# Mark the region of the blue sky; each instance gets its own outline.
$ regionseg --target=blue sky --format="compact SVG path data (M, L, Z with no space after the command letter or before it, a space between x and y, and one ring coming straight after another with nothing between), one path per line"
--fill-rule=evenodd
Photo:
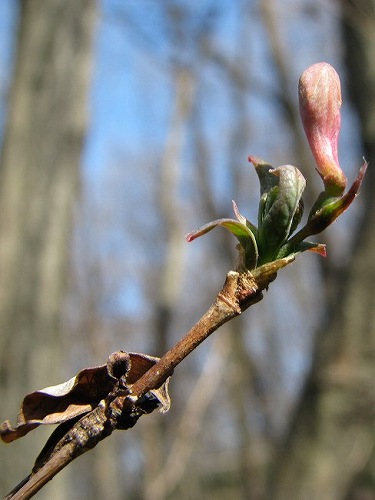
M96 55L90 105L91 121L84 165L92 171L99 170L107 163L111 149L120 147L136 153L144 146L145 136L147 132L147 148L158 147L163 141L172 87L166 71L171 58L176 56L189 62L190 55L177 50L173 53L163 33L165 23L159 3L151 0L139 1L127 1L125 6L120 0L102 0L100 18L95 45ZM330 62L338 59L337 46L329 43L326 37L318 36L317 29L328 33L335 18L335 10L332 2L328 2L325 17L306 16L303 25L292 21L300 14L298 10L290 12L288 30L283 33L295 52L291 55L297 63L290 65L295 81L306 64L316 61L318 50ZM214 36L224 54L236 56L236 33L239 23L238 15L241 10L227 2L206 0L186 9L195 13L190 24L199 23L200 15L212 4L217 12ZM10 80L10 69L13 59L12 44L15 35L17 16L17 3L13 0L2 0L0 12L0 94L3 104L7 86ZM261 23L256 22L256 17L251 27L253 34L249 48L249 56L261 77L260 83L272 86L274 78L269 60L268 49ZM145 48L134 36L132 25L141 25L141 37L145 38ZM251 104L257 106L260 112L268 113L259 100ZM301 9L310 3L306 0L301 3ZM3 105L0 112L2 121L4 109Z
M188 29L182 46L174 46L170 42L172 37L160 4L154 0L138 1L102 0L95 45L95 56L89 104L90 115L89 128L82 162L85 193L95 199L96 209L102 212L109 211L109 217L118 217L133 211L132 204L144 199L144 214L150 214L142 223L156 226L158 221L154 218L141 172L132 171L148 155L151 159L150 171L158 171L169 120L174 87L170 72L172 60L190 66L194 64L189 48L196 43L193 34L203 21L202 13L207 13L208 6L212 6L212 22L211 41L221 54L234 60L238 57L238 33L243 28L241 16L245 3L207 0L193 6L187 2L180 2L190 14L187 18ZM252 129L253 138L243 158L243 168L251 183L255 179L247 164L246 157L249 153L259 156L281 154L280 163L292 163L297 159L287 157L285 144L290 140L289 131L281 126L280 113L273 100L267 97L278 85L270 57L266 34L256 8L257 2L253 2L248 36L249 42L246 59L238 63L250 66L258 91L249 94L248 103L249 125ZM322 56L337 66L340 56L340 48L334 42L335 11L332 3L328 2L323 14L305 15L303 25L300 21L304 6L312 3L307 0L300 2L287 1L291 7L280 11L281 33L294 52L290 56L291 80L297 83L299 73L308 65ZM231 187L226 157L223 153L227 138L226 130L234 126L230 101L219 70L204 68L198 84L206 88L207 100L202 103L205 108L206 132L209 142L214 145L212 152L214 167L210 173L219 206L230 211ZM13 57L12 44L16 35L17 3L12 0L2 0L0 20L0 125L3 124L7 88L10 82ZM341 155L344 159L344 165L356 167L358 163L358 135L353 134L353 117L350 113L350 105L343 108L343 126ZM131 245L124 233L111 230L99 248L104 252L122 252L125 247L130 255L136 255L139 261L149 258L134 240ZM132 288L131 292L120 293L120 304L125 297L126 309L132 309L136 301L128 301L127 297L141 297L127 279L125 289ZM107 197L120 199L122 190L125 201L118 201L116 207L106 209ZM115 186L110 178L117 175L120 183L132 184L130 188ZM189 169L192 160L187 146L183 154L186 165ZM244 186L243 199L237 200L242 208L249 198ZM320 33L332 35L332 43ZM123 207L127 199L130 205Z
M132 211L132 199L144 202L146 215L152 212L146 199L151 195L140 172L134 171L133 165L139 165L148 155L151 160L150 171L157 172L169 121L174 85L170 72L172 62L194 66L194 60L189 48L195 45L194 33L204 21L202 15L212 5L210 40L221 54L250 68L257 90L249 94L247 105L249 125L252 129L253 138L249 140L248 151L243 154L243 168L251 183L253 179L246 161L247 154L262 156L271 155L270 161L280 151L280 163L292 163L298 159L287 156L287 144L290 139L290 133L282 124L279 110L270 96L277 87L277 80L270 57L267 39L255 2L251 3L251 24L248 28L249 41L246 59L238 61L238 30L243 29L241 16L245 3L206 0L193 6L187 2L180 2L190 14L187 18L187 29L182 46L175 46L169 42L173 37L159 3L151 0L139 1L102 0L95 45L95 56L89 102L90 117L88 134L82 163L85 193L94 198L98 211L112 210L109 217L124 216L118 211ZM333 3L314 3L308 0L302 2L288 1L289 9L280 9L281 33L292 51L289 61L292 82L297 83L299 73L309 64L323 57L337 67L340 63L341 49L335 40L335 25L337 17ZM227 138L226 130L234 126L229 94L225 90L222 74L218 69L202 68L198 84L205 89L207 99L200 104L204 106L207 138L212 145L213 168L210 172L219 208L230 212L231 188L225 150ZM10 82L17 17L17 3L12 0L2 0L0 11L0 126L3 125L7 91ZM358 164L358 135L350 105L346 102L343 108L343 126L340 155L350 175ZM117 202L117 208L108 209L104 207L110 190L120 200L122 187L111 185L111 176L117 175L120 183L126 182L132 186L122 195L130 201L128 207L123 206L126 200ZM124 235L111 231L101 250L114 252L116 248L128 247L129 243ZM147 258L134 242L128 251L142 260ZM191 168L192 159L187 145L183 158L187 168ZM248 202L247 186L238 202L241 207ZM304 9L308 4L317 10L311 15L305 15ZM158 224L151 214L147 219L150 226ZM140 296L132 291L128 296ZM299 21L303 14L304 23Z
M155 196L152 182L156 182L169 121L174 87L169 73L171 62L177 58L180 62L193 65L194 60L189 48L196 40L187 37L183 49L168 42L169 37L158 1L142 1L102 0L102 9L95 41L95 57L89 103L90 119L82 166L84 192L92 220L86 229L89 233L89 257L102 259L112 273L103 285L101 313L136 318L149 315L152 304L137 277L139 269L159 268L165 254L163 243L157 239L160 222L154 206ZM241 210L251 218L247 211L254 208L248 190L258 180L246 161L249 153L278 163L293 163L299 160L289 156L290 132L286 127L272 92L278 85L264 28L259 21L259 13L254 9L248 35L249 42L246 59L238 62L249 67L257 89L250 94L247 102L248 120L252 135L238 167L243 181L238 202ZM279 0L280 20L282 34L289 51L290 77L295 86L296 101L298 75L309 65L323 58L340 70L341 49L336 39L337 19L333 2L309 0ZM230 99L222 73L218 69L204 68L199 76L199 92L202 88L207 99L203 102L207 138L212 150L211 181L215 187L215 200L223 215L231 216L232 188L228 168L227 133L236 125L230 109ZM289 295L276 299L276 313L282 320L284 332L279 346L285 369L296 384L307 364L308 336L318 318L313 314L305 323L309 323L309 332L302 334L298 332L300 318L295 310L285 323L285 312L288 308ZM234 7L245 2L205 1L184 4L195 12L188 22L193 26L202 21L198 11L204 11L208 5L214 5L217 11L212 41L221 53L236 60L238 56L238 36L242 10ZM0 128L3 124L7 89L10 82L13 57L12 46L16 33L16 1L0 0ZM340 156L350 178L362 161L355 118L348 103L344 100ZM206 222L199 213L199 204L193 184L200 182L192 173L186 172L182 188L181 210L186 232ZM187 267L193 270L202 263L201 257L218 239L210 235L188 247L189 261ZM356 209L356 205L331 230L341 244L328 250L333 253L344 249ZM251 338L253 352L261 355L269 349L263 330L264 322L254 326ZM184 148L183 161L185 170L194 168L188 141ZM321 13L306 16L303 10L307 5ZM306 268L316 261L317 257L305 256ZM301 286L308 290L310 283L305 273ZM104 235L98 235L95 223L98 218ZM131 233L138 225L143 227L144 234ZM214 273L207 268L207 282ZM191 295L188 300L201 300ZM291 296L296 286L289 288ZM290 363L289 352L294 352Z
M5 106L7 98L7 93L11 78L11 70L13 59L14 40L17 24L17 2L10 0L3 0L0 7L0 136L1 138L5 117Z

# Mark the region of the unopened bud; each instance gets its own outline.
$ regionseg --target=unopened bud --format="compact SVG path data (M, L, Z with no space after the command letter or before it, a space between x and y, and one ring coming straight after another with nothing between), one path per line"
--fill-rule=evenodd
M341 120L340 110L342 102L340 80L334 68L327 63L322 62L313 65L304 71L299 80L299 97L300 113L306 135L317 165L317 169L323 180L326 192L334 196L339 196L344 192L346 185L346 178L339 164L338 155L338 138L340 130Z

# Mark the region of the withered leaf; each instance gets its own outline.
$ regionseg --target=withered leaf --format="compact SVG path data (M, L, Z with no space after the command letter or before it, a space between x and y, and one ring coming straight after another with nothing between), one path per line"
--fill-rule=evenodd
M118 351L110 355L106 364L81 370L76 376L61 384L35 391L25 396L17 418L17 424L13 427L8 419L0 425L0 435L2 440L8 443L23 436L41 424L60 424L75 419L93 410L106 397L121 386L122 390L130 389L131 385L153 366L160 359L143 354ZM148 394L148 398L155 398L160 411L165 412L170 408L170 400L167 388L168 381L159 388L151 390Z

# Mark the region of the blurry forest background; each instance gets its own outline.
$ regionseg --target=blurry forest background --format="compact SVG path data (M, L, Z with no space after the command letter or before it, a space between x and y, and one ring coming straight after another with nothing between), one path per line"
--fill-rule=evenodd
M132 431L117 432L62 472L40 492L38 498L70 499L189 499L375 500L374 434L375 430L375 203L375 0L163 0L22 0L2 0L0 7L0 96L1 142L0 177L0 420L15 420L20 401L27 392L67 380L85 366L103 364L114 349L161 355L184 334L212 302L235 258L235 240L220 229L188 246L184 234L214 218L231 216L231 200L236 199L241 211L254 220L258 199L258 179L246 159L249 154L261 157L275 166L289 163L298 166L309 180L304 201L308 206L322 188L298 118L297 84L299 75L310 64L324 60L332 64L342 77L344 103L339 161L351 182L365 155L370 164L361 195L351 209L318 240L328 244L328 258L306 253L279 275L262 302L215 334L177 368L171 382L172 408L168 414L143 417ZM0 493L4 495L27 474L51 429L38 429L17 443L0 446Z

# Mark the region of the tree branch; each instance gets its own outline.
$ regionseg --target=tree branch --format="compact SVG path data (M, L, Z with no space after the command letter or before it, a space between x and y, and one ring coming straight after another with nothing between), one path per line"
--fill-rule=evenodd
M249 307L263 299L262 291L276 278L276 272L294 260L293 256L288 257L266 264L250 272L239 273L232 271L228 273L222 289L218 294L214 302L208 310L180 341L173 347L149 370L132 386L130 398L139 398L146 394L150 389L159 387L172 372L175 367L211 334L228 321L239 315Z
M126 387L119 382L118 386L90 412L75 422L58 442L49 448L48 443L37 459L32 473L10 492L4 499L9 500L26 500L30 498L67 465L76 458L94 447L116 429L124 430L134 426L140 416L153 411L156 407L155 402L146 398L150 390L160 388L172 373L175 367L210 335L222 325L232 319L263 298L262 293L275 278L277 271L294 260L294 255L264 265L252 271L239 272L229 271L222 289L209 309L181 340L144 374L130 386Z

